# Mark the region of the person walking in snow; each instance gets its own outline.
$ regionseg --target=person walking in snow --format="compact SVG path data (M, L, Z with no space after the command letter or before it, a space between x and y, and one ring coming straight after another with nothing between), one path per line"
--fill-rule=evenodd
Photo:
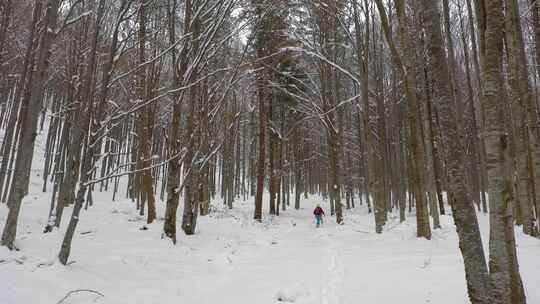
M319 204L318 203L313 213L315 215L316 225L317 229L322 223L322 217L325 216L324 210L323 210Z

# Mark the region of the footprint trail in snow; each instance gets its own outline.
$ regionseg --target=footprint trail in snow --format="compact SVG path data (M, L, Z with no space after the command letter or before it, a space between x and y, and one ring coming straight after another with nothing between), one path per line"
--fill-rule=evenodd
M339 248L337 246L334 240L332 240L333 235L324 229L321 230L316 237L324 240L325 246L323 247L327 248L326 255L324 262L327 266L326 273L322 275L324 279L322 283L323 284L321 294L321 304L343 304L343 287L345 274L345 270Z

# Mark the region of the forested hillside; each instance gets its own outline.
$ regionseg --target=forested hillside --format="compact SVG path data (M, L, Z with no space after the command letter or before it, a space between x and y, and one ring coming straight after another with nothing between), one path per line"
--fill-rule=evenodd
M540 2L533 0L0 0L0 303L211 303L266 303L285 302L310 303L444 303L503 304L540 303L540 293L533 288L540 277L540 67Z

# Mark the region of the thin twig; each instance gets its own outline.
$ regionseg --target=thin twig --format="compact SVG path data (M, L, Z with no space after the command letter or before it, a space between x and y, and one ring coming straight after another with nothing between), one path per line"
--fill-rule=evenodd
M62 303L68 298L72 295L76 293L85 292L96 294L100 296L101 297L105 297L103 294L97 291L88 289L76 289L78 290L73 290L68 292L61 300L56 303L56 304L60 304Z

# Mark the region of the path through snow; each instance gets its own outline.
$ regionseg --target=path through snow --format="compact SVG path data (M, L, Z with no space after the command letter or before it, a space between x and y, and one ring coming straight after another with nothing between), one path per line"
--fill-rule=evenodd
M341 304L343 303L342 299L344 294L343 285L345 277L345 268L342 261L339 250L335 241L332 240L330 235L325 237L329 239L327 241L328 246L327 253L328 266L327 271L327 280L326 284L323 289L321 297L321 304Z

